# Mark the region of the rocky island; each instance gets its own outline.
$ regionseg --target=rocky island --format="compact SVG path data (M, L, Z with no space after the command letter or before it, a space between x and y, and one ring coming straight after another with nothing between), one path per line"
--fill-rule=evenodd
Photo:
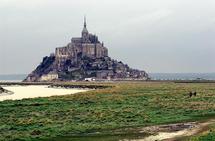
M49 56L44 57L41 64L31 73L27 77L24 81L30 82L41 81L56 81L60 80L64 81L71 80L85 80L89 81L94 80L148 80L148 74L144 71L139 70L130 68L128 65L120 61L115 60L108 56L108 49L104 45L104 43L99 41L97 36L92 34L88 32L87 28L86 19L84 19L84 26L80 37L72 38L70 43L63 47L56 48L55 52Z

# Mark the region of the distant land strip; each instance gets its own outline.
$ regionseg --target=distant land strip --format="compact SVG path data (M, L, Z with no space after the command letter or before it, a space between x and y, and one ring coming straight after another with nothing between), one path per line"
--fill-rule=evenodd
M96 83L98 84L90 83L83 83L85 82L71 84L63 83L46 82L0 82L0 85L8 85L6 86L15 85L23 86L27 85L25 86L32 85L49 85L49 87L53 88L57 87L55 88L73 88L88 89L103 89L113 87L112 85L107 85L109 84L105 85L104 83L100 84Z

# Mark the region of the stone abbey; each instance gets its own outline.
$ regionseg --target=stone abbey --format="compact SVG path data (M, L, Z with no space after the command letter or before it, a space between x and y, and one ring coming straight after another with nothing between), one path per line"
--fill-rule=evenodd
M108 50L105 46L104 48L104 44L99 41L97 36L89 33L87 29L86 18L84 18L84 26L82 32L82 37L72 38L70 43L65 47L56 48L55 55L58 61L63 62L67 60L68 59L70 59L76 62L78 57L83 57L85 56L91 58L99 58L108 56Z
M108 54L108 49L98 40L98 36L89 33L87 29L86 18L84 18L84 25L83 29L81 33L81 37L72 38L70 43L63 47L59 47L55 49L55 53L48 56L44 57L40 65L31 73L27 77L24 81L57 81L61 80L65 81L76 80L92 80L88 78L91 78L94 80L138 80L144 80L148 79L148 74L144 71L138 71L140 70L130 68L128 65L116 60L110 58Z

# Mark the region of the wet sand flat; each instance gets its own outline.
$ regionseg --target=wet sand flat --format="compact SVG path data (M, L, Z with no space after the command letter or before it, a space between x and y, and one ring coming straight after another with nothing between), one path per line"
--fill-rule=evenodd
M48 86L46 85L42 85L38 86L34 85L30 85L28 86L3 86L4 89L14 92L14 94L10 95L4 95L0 96L0 101L9 100L20 100L26 98L32 98L43 97L58 96L63 95L74 94L76 93L88 91L89 90L79 89L73 89L55 88L48 88Z

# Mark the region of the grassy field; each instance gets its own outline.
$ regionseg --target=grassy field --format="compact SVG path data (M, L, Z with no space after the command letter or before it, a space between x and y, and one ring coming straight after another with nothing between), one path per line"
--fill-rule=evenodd
M119 82L115 83L108 83L100 84L98 85L112 86L105 89L100 89L77 94L57 97L44 98L28 99L17 101L6 101L0 102L0 140L27 140L50 139L59 136L76 135L99 132L104 133L110 133L110 131L117 129L121 129L129 127L142 127L150 125L155 125L159 124L201 120L215 116L215 83L175 83L167 82L163 83L142 82ZM209 138L215 138L215 131L212 126L210 131L189 140L196 141L205 141ZM188 91L197 91L197 96L190 98L188 96ZM74 83L67 83L67 85L74 85ZM86 85L84 82L82 85Z

